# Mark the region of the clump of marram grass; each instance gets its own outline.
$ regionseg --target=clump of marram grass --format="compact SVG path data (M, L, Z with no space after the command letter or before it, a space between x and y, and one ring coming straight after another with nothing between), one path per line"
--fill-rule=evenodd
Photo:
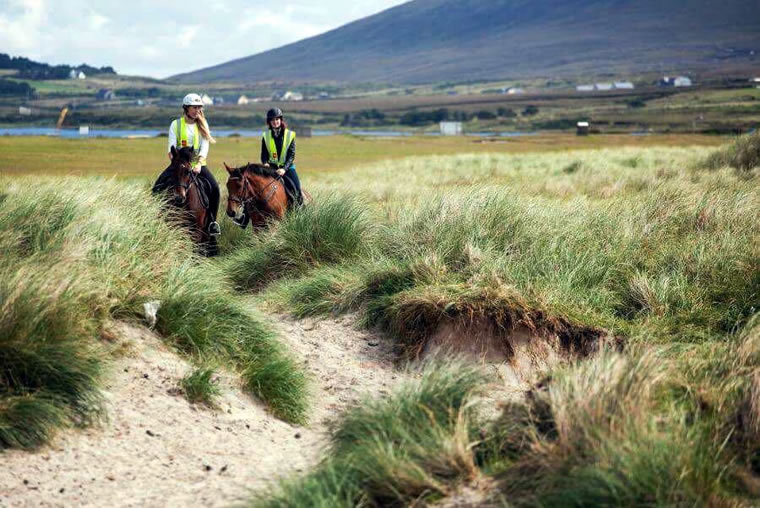
M701 340L728 332L752 313L760 286L760 245L755 225L760 221L760 194L742 186L724 188L713 184L698 192L680 190L678 184L667 181L653 186L650 195L632 200L621 195L601 203L581 199L562 202L525 196L491 187L431 197L423 207L395 212L393 223L380 227L362 254L343 264L304 272L273 290L290 310L300 313L359 311L368 325L378 325L413 342L435 330L441 322L466 317L485 317L500 325L521 324L553 333L570 329L570 340L584 330L606 330L615 335L640 336L668 342L675 334L682 340Z
M668 400L667 393L679 382L674 361L661 352L650 351L631 355L605 354L573 367L555 371L544 387L531 392L526 402L509 405L493 430L502 446L500 454L510 459L499 475L501 492L516 506L636 506L645 504L687 506L716 503L729 494L723 474L731 461L718 441L711 439L709 428L703 421L690 419L686 409Z
M192 261L173 268L159 298L163 302L157 314L158 320L156 327L178 350L190 356L208 361L225 362L241 375L245 387L264 401L277 416L292 422L305 422L306 402L306 379L304 373L286 353L276 340L274 332L253 316L239 303L238 299L223 288L219 283L209 285L208 280L223 281L223 275L218 267L210 264L200 269Z
M48 441L59 426L87 424L101 415L102 407L98 386L102 366L103 351L97 347L98 300L94 295L92 281L62 262L57 265L47 265L34 255L22 268L0 261L0 449L7 447L34 448Z
M722 168L729 167L742 171L749 171L760 166L760 130L756 130L755 132L737 137L733 142L716 150L698 164L699 168L714 170Z
M218 383L218 379L214 377L215 371L214 367L200 367L193 370L180 380L180 386L188 401L192 403L201 403L211 407L215 406L214 400L221 392Z
M368 400L345 413L336 424L329 456L317 469L304 478L285 482L271 498L252 502L254 507L295 506L385 506L406 505L445 496L461 484L472 480L479 474L472 450L478 439L475 411L475 402L484 382L483 374L474 368L457 363L447 365L437 361L428 364L418 380L409 383L387 399L374 401Z
M302 273L310 268L337 263L355 256L362 251L370 230L369 221L363 204L355 199L333 195L316 196L313 203L289 212L283 220L253 239L250 244L240 249L227 262L227 269L233 282L242 289L254 288L288 274Z
M3 276L2 301L4 334L0 343L0 357L5 361L0 388L0 420L2 424L2 446L34 447L48 440L57 426L96 417L99 410L97 373L103 369L104 355L98 353L99 326L107 319L141 316L142 302L164 296L164 311L159 317L159 326L168 331L180 329L183 340L203 347L179 349L202 361L207 356L229 363L242 374L248 389L264 399L273 396L272 407L280 407L284 399L289 408L275 411L300 422L303 417L305 391L301 372L274 343L273 333L233 300L218 273L210 273L192 250L188 235L164 219L159 204L141 186L94 179L35 179L32 185L23 179L2 182L4 197L0 202L0 245L4 254L0 261ZM167 291L168 286L175 287L174 276L185 277L181 292ZM181 304L192 313L176 311ZM281 381L297 381L283 388ZM216 347L215 342L226 342L225 346Z

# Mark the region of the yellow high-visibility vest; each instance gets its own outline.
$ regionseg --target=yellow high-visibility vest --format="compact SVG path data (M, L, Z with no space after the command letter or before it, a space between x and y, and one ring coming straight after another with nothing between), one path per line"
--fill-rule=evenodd
M274 137L270 129L267 129L263 134L264 141L269 153L269 163L274 164L283 165L285 162L288 149L296 137L296 133L286 128L283 135L283 144L281 153L278 154Z
M176 136L176 144L177 148L187 147L188 145L187 125L185 117L183 116L174 121ZM200 137L197 122L193 124L194 132L193 146L192 147L195 152L199 152Z

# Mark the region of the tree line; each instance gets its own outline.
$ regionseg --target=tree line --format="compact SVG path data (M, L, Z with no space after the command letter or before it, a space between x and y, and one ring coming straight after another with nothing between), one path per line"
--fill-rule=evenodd
M17 78L43 80L62 79L67 79L72 70L81 71L87 75L106 74L117 74L111 65L98 68L83 64L77 66L63 65L58 65L52 66L48 64L34 61L24 57L12 57L8 54L0 53L0 69L13 69L18 71Z

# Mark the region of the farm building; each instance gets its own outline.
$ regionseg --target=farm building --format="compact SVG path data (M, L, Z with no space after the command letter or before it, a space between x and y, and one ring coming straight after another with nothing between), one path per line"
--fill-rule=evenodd
M675 77L665 76L660 82L661 86L686 87L692 86L692 83L691 79L685 76L679 76Z
M246 95L242 95L238 98L237 103L239 105L246 105L250 102Z
M507 89L506 93L509 95L520 95L525 93L525 90L521 88L513 87L508 89Z
M297 92L287 91L282 96L281 100L286 101L301 101L303 100L303 96L302 94Z
M622 81L618 82L614 82L614 88L617 89L633 89L635 88L633 83L628 81Z
M577 129L576 134L579 136L584 136L589 134L589 131L590 127L589 122L585 121L580 121L578 122L577 123Z
M594 85L590 84L585 84L587 85L580 85L576 86L576 91L581 92L590 92L594 91Z
M77 69L72 69L69 74L69 79L79 79L83 80L87 78L84 72L76 70Z
M594 89L598 91L609 91L613 89L613 83L597 83L594 85Z
M440 122L440 131L441 135L446 136L454 136L462 134L462 122Z

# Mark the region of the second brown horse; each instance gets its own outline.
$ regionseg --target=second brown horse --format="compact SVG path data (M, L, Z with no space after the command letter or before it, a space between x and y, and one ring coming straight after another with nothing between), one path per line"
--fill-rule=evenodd
M235 217L242 207L250 218L251 224L254 229L260 229L273 219L281 219L285 214L288 202L285 187L280 176L278 176L275 169L264 165L250 163L238 168L231 168L225 162L224 166L229 174L226 185L228 193L227 213L228 217Z

